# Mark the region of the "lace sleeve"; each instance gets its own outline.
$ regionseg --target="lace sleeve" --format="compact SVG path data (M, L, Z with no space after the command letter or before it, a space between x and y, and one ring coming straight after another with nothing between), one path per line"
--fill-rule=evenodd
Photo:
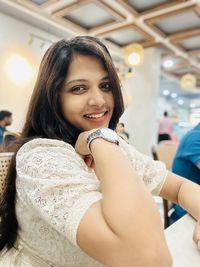
M132 165L137 172L143 180L146 185L153 195L159 195L160 192L165 181L165 179L167 175L167 171L164 163L157 161L154 160L150 157L143 154L139 152L132 146L128 144L124 141L120 139L120 144L123 149L124 152L127 156L131 162Z
M72 243L76 245L76 232L81 219L88 208L95 202L101 199L101 194L99 191L99 182L94 173L89 171L86 165L80 156L75 151L73 147L61 141L45 139L36 139L27 143L18 151L17 158L17 181L16 185L19 198L23 202L50 225L69 239Z

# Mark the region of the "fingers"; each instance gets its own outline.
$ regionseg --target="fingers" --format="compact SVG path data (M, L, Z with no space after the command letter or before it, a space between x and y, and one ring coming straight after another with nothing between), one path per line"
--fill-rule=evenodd
M90 168L92 167L93 160L92 155L86 155L84 158L84 160L87 166Z

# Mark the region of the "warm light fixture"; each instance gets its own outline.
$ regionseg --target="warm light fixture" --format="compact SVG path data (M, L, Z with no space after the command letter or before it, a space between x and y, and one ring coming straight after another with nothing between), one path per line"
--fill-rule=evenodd
M144 60L144 51L143 47L139 44L137 43L133 43L133 44L126 46L124 51L125 53L125 61L126 63L129 67L138 66L142 64Z
M188 73L184 75L183 75L180 81L181 85L182 88L185 89L191 89L195 87L196 85L196 80L197 80L195 76L192 74Z
M20 84L24 82L28 81L32 78L33 74L33 72L29 64L26 59L21 56L21 55L15 53L10 55L5 64L5 71L8 77L17 84Z

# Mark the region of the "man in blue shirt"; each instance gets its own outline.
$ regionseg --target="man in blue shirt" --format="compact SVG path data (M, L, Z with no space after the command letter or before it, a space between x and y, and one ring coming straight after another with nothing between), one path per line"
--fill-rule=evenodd
M12 121L12 113L9 111L4 110L0 111L0 145L4 144L3 143L3 139L4 133L6 130L6 126L7 126L11 125Z
M172 171L178 175L182 176L198 184L200 184L200 122L199 122L196 127L189 131L182 139L180 143L175 156L174 159L172 167ZM180 218L185 214L186 214L186 211L182 209L179 205L175 204L172 205L172 210L174 210L170 216L169 220L170 225Z

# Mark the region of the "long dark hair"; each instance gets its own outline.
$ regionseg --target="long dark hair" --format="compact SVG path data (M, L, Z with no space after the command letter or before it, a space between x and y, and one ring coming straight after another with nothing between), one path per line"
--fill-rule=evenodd
M24 127L22 133L21 139L17 150L26 142L34 138L48 138L62 140L74 146L79 133L77 129L64 118L61 108L60 93L70 65L75 54L87 55L92 56L100 60L108 74L111 84L114 101L114 111L108 128L115 129L119 119L123 112L124 108L120 84L115 68L108 50L100 40L96 38L87 36L79 36L67 41L62 40L54 44L48 49L43 58L40 67L37 80L33 92L30 102ZM0 251L5 247L9 249L14 245L17 236L18 224L15 211L16 185L15 186L16 176L16 152L12 160L8 171L7 178L8 183L1 202L0 205Z

